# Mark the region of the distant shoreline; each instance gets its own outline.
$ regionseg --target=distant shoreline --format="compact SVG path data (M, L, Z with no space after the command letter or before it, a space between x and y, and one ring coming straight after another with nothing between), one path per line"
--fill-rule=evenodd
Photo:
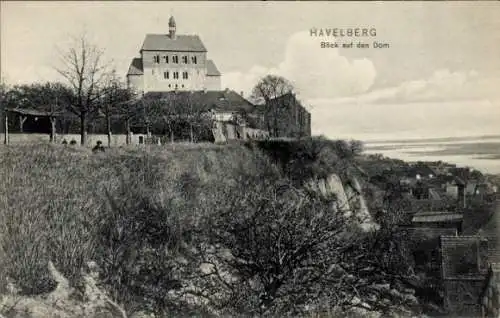
M408 143L412 144L417 143L430 143L443 142L462 141L487 140L496 139L500 139L500 134L493 135L468 136L458 137L448 137L426 138L397 139L390 140L386 139L370 140L364 140L365 144L369 145L384 144L404 144Z

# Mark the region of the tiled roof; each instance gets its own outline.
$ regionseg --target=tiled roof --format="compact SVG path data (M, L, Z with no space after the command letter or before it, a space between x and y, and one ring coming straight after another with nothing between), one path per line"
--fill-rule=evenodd
M143 66L142 59L140 58L134 58L131 63L129 69L127 73L127 75L143 75Z
M207 52L207 51L200 38L196 35L178 35L174 38L172 38L167 34L147 34L142 47L141 50L152 51L171 51L194 52Z
M207 76L220 76L221 74L217 68L215 64L212 60L207 60Z
M175 91L161 92L147 92L144 97L147 99L167 99L176 96L181 100L184 99L191 98L192 104L198 111L203 110L234 111L242 111L251 112L255 110L255 106L240 95L231 90L225 91L181 91L173 92Z
M412 222L423 223L423 222L427 223L442 222L451 222L462 221L463 217L463 215L459 213L447 212L441 212L437 211L439 212L419 212L413 215Z
M420 241L429 239L438 238L442 236L457 236L457 229L451 228L441 228L419 227L400 227L401 231L405 232L408 239L415 241Z
M485 239L478 236L442 236L440 241L442 257L442 269L443 279L483 279L487 273L488 267L488 241Z
M35 109L12 108L11 108L6 109L10 112L15 113L22 115L35 116L40 117L59 116L63 115L63 112L54 112L42 111ZM50 105L48 105L43 108L50 108ZM40 106L41 108L44 106Z

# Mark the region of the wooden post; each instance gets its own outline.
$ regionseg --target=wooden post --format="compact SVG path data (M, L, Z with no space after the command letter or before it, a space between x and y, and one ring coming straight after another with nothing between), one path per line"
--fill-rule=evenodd
M19 126L20 124L19 128L21 133L23 132L23 125L27 118L28 117L22 116L20 116L19 119Z
M128 146L131 142L131 138L130 123L130 119L127 118L126 121L126 143Z
M54 117L50 117L51 127L51 129L50 142L56 142L56 118Z
M9 111L5 110L5 116L4 114L5 120L5 129L4 133L5 131L4 138L4 144L7 145L9 140L8 131L8 112Z
M112 134L111 129L111 119L109 115L107 117L107 135L108 147L111 147L111 138Z

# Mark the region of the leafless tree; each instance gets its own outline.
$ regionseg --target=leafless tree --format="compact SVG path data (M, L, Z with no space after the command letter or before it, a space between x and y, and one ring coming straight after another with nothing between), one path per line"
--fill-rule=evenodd
M9 91L9 88L5 82L3 78L2 77L0 84L0 111L2 115L2 123L4 123L0 126L3 128L2 131L4 134L4 144L8 144L8 119L6 111L6 107L7 95Z
M74 44L66 50L61 51L61 66L55 69L66 80L73 91L74 95L69 105L69 110L79 117L80 121L80 132L82 145L86 144L86 132L89 122L90 116L96 112L100 106L98 102L99 94L99 89L104 86L105 81L109 78L109 71L108 64L104 62L103 55L104 51L89 41L84 34L74 40Z
M176 133L183 133L178 129L183 129L189 125L189 136L191 142L194 142L197 138L196 130L208 123L207 108L202 105L202 101L196 95L191 92L171 92L159 98L149 98L143 100L145 106L146 114L152 122L158 122L165 126L169 132L170 136L170 141L174 142Z
M251 99L256 103L265 105L265 109L264 113L265 123L270 134L275 137L278 137L280 133L280 125L287 122L287 120L290 115L287 105L287 101L283 97L288 94L293 94L294 88L290 81L283 77L272 75L267 75L259 81L252 91Z
M130 90L126 89L124 92L124 101L116 105L119 106L115 108L116 113L120 119L125 121L126 129L126 143L127 145L131 143L130 137L131 133L131 122L136 119L140 117L140 111L142 108L142 102L140 97L133 94Z
M109 75L103 87L100 91L99 97L100 107L100 111L99 113L104 115L106 122L106 129L108 142L108 146L112 145L111 144L111 123L112 117L116 115L120 116L122 103L129 101L131 96L130 92L126 89L124 83L121 82L116 74L116 70L113 70Z

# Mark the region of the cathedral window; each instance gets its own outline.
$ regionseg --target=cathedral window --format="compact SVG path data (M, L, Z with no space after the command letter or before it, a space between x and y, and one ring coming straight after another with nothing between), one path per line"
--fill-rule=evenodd
M188 72L183 72L183 79L188 79Z
M179 73L178 72L174 72L173 74L173 78L176 79L180 78L179 77Z
M178 56L176 55L175 54L172 58L173 63L178 64Z
M164 72L164 79L169 79L169 72L167 71L168 72Z
M158 64L160 62L160 58L159 55L155 55L154 57L153 55L153 62Z
M197 64L197 57L196 56L192 56L192 62L193 64Z
M183 56L182 59L183 63L186 64L188 63L188 57L187 56Z
M168 63L169 61L169 59L167 55L166 55L164 56L163 56L165 63Z

